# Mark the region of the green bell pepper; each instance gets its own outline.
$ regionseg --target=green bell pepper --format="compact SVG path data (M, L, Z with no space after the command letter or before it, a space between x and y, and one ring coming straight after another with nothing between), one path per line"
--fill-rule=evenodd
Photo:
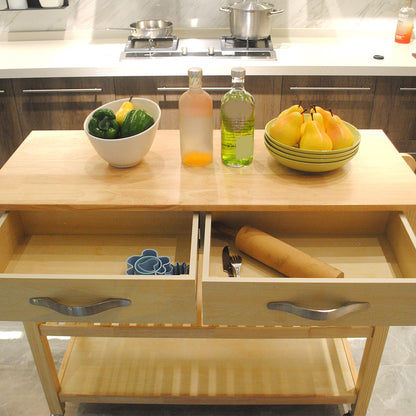
M109 109L100 109L95 111L88 125L88 130L90 134L97 137L107 139L119 138L120 126L113 111Z
M125 118L121 127L120 137L127 137L138 134L146 130L154 124L154 120L152 116L148 114L145 110L141 109L136 110L130 110L127 114Z

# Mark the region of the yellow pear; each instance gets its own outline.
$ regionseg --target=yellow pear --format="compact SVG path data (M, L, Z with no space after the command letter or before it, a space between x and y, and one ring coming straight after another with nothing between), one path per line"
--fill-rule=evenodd
M321 115L323 119L323 123L326 130L327 123L330 117L332 117L332 112L330 111L328 111L319 106L313 105L311 111L311 113L316 113Z
M306 123L304 131L300 141L299 146L301 149L314 150L318 150L323 151L332 150L333 146L332 142L330 138L326 133L322 127L319 122L313 119L313 114L311 117Z
M320 113L313 113L313 119L318 122L319 122L319 124L323 127L321 128L325 129L325 124L323 115Z
M304 111L303 107L300 105L294 105L284 110L279 114L277 118L281 118L284 117L290 113L295 112L303 113Z
M333 150L346 148L352 146L354 142L354 137L352 133L344 123L340 117L335 115L329 119L327 125L327 133L333 143Z
M307 122L308 121L304 121L301 126L301 137L303 136L304 132Z
M269 134L273 139L289 146L295 146L299 142L301 135L301 126L303 122L303 115L299 112L295 111L290 113L285 116L274 121L271 126L269 130Z

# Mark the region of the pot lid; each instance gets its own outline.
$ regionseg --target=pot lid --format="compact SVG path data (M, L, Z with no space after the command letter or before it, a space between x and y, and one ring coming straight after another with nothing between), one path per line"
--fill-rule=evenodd
M234 9L242 10L247 11L260 11L269 10L275 7L271 4L267 3L260 3L254 0L250 0L250 1L237 2L231 5L230 7Z

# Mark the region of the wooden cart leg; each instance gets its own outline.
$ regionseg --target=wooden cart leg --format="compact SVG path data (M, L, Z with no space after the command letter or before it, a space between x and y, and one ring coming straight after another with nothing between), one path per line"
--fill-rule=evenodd
M60 389L60 386L57 373L48 341L46 336L40 334L39 325L35 322L24 322L24 327L30 346L38 373L51 414L56 416L64 414L64 404L59 399L58 393Z
M375 382L388 333L389 327L375 327L372 337L367 339L357 380L357 400L353 408L353 416L366 416L367 410Z

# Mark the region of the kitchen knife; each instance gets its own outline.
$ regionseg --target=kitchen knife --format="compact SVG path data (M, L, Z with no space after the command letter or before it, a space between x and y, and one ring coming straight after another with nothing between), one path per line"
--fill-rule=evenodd
M234 277L233 271L230 260L229 247L227 246L226 245L223 249L222 253L223 271L228 273L229 277Z

